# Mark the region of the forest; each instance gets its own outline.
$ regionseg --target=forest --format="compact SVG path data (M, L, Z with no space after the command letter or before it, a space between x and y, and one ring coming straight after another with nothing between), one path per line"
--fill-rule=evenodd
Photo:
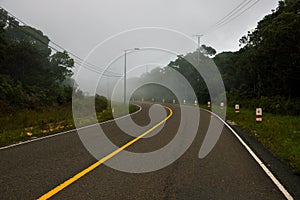
M288 1L279 1L278 7L259 21L256 28L250 31L239 40L240 50L235 52L222 52L218 54L211 46L202 45L197 51L188 54L197 54L198 50L207 56L211 57L217 66L221 74L225 85L228 103L229 107L237 103L249 108L260 106L266 111L276 114L283 114L300 115L300 93L298 84L300 79L300 63L299 59L300 51L300 0L290 0ZM11 112L17 109L38 109L42 107L60 105L71 102L73 90L82 95L80 90L73 89L74 81L71 77L73 73L74 61L66 51L53 53L49 46L50 39L40 31L32 27L20 24L3 9L0 9L0 101L1 105L0 112ZM144 74L141 78L158 78L163 70L164 77L168 77L168 67L172 68L180 72L191 83L200 103L205 104L210 97L205 83L200 75L189 62L182 57L178 57L175 61L171 61L167 67ZM148 92L137 91L135 95L137 99L142 95L149 100L154 96L165 94L166 98L171 99L173 94L165 88L155 85L146 87Z
M72 74L72 68L75 62L69 56L67 52L59 52L53 53L49 47L49 39L40 31L30 26L20 25L18 21L14 18L9 16L5 10L1 8L0 13L0 98L1 108L0 112L5 113L9 113L18 109L37 109L48 106L60 105L71 101L73 89L73 82L71 78Z
M194 52L190 53L196 55L198 50L203 54L212 58L221 73L224 82L229 107L237 103L246 108L263 107L265 111L275 114L300 115L300 91L299 87L300 75L300 14L300 0L291 0L289 1L279 1L278 7L259 21L255 29L250 31L239 40L240 50L235 52L222 52L216 55L215 50L211 47L204 45ZM179 71L191 84L201 104L206 104L210 97L205 83L199 74L191 64L185 58L179 57L175 61L171 61L168 66L160 70L154 70L147 74L144 74L142 78L159 77L161 71L167 72L169 67ZM142 87L137 93L136 99L142 95L149 100L153 96L162 96L159 94L168 94L167 89L156 85L143 87L153 92L146 92ZM174 98L171 93L168 99ZM169 76L166 72L164 76Z
M258 22L257 26L253 31L249 31L247 35L243 36L239 41L242 48L237 52L224 52L219 54L214 57L215 62L221 71L228 92L229 101L233 102L239 99L243 100L245 106L255 106L252 104L259 104L272 113L292 114L299 115L300 111L300 91L299 87L300 75L300 37L300 0L292 1L279 1L278 8Z
M237 52L222 52L217 54L213 47L205 45L170 62L166 67L156 68L136 79L158 81L164 79L173 84L179 82L173 79L174 70L182 74L192 87L198 99L199 104L206 105L210 98L206 84L201 76L193 66L184 58L188 55L198 56L200 51L203 56L212 59L219 70L225 85L227 100L227 118L236 121L239 125L257 138L268 149L295 169L296 173L300 173L299 150L299 133L300 95L299 87L300 75L300 0L279 1L278 7L259 21L255 29L251 30L236 43L241 46ZM29 26L22 24L16 19L8 14L4 9L0 9L0 146L2 146L29 139L69 130L75 128L72 110L72 94L95 101L98 122L113 118L107 99L103 97L85 97L72 78L75 62L66 51L58 51L51 49L49 38L41 31ZM170 103L176 98L170 89L156 84L150 84L137 89L130 99L161 102ZM263 124L257 124L254 117L256 107L262 107L265 115ZM241 113L237 116L233 110L233 106L237 103L241 105ZM91 119L91 121L83 121L82 126L96 122ZM132 106L131 113L135 110ZM128 80L129 85L132 80Z

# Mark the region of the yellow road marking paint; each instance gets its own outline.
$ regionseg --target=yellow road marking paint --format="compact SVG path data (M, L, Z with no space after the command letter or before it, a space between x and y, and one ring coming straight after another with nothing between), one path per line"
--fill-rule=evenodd
M43 200L48 199L53 196L79 179L96 168L100 165L114 156L137 141L154 130L161 125L170 118L173 114L173 113L172 109L166 106L163 106L170 112L168 116L160 122L148 130L129 142L124 145L98 161L82 171L75 175L74 176L58 186L48 192L42 196L37 199L39 200Z

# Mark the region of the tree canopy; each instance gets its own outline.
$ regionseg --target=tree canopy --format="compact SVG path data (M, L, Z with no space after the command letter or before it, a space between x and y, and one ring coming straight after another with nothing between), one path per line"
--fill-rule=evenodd
M212 57L218 67L223 79L226 88L229 105L236 103L242 103L244 107L259 106L263 105L265 110L275 113L296 114L300 114L300 87L299 89L300 74L300 0L288 0L284 1L279 1L278 7L259 21L256 28L248 33L239 40L241 48L238 52L222 52ZM168 66L180 72L189 81L197 95L199 102L204 104L209 98L207 88L201 76L189 62L182 57L178 57L175 61L171 61ZM210 57L216 53L214 49L203 44L199 50L205 55ZM146 76L160 76L154 71ZM150 91L147 96L152 96ZM191 54L196 54L196 51Z
M56 104L61 104L71 100L72 92L72 86L64 84L73 75L71 70L74 65L73 59L69 57L68 52L60 52L52 53L49 47L49 38L42 33L41 31L29 26L21 25L12 17L10 17L4 9L0 9L0 84L0 102L3 106L2 109L8 110L16 107L27 108L37 108L43 106L50 106Z

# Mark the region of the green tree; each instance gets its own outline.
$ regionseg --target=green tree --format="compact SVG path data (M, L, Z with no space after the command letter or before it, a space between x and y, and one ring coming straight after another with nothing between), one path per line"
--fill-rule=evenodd
M205 55L212 56L216 54L216 50L210 46L202 45L201 44L200 51Z
M74 65L74 60L70 58L67 52L57 52L50 56L51 51L48 45L50 40L40 31L32 27L26 26L22 26L12 17L8 16L6 11L4 9L0 9L0 93L1 91L0 101L2 105L7 105L6 108L21 108L25 107L30 108L37 108L43 106L65 103L71 100L73 89L68 82L71 83L72 69Z

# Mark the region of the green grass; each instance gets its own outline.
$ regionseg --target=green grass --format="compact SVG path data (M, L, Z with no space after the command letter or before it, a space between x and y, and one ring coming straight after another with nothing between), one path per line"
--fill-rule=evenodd
M70 104L46 108L39 110L30 110L26 109L15 111L14 113L4 114L0 114L0 146L3 146L23 141L34 138L48 135L64 131L70 130L75 128L72 111L72 105ZM98 122L100 122L101 122L114 118L110 109L106 109L96 113ZM83 126L95 123L97 122L92 118L85 117L76 125ZM131 113L137 110L137 107L131 104L129 109ZM119 109L121 110L120 115L122 115L126 113L121 103Z
M45 108L41 110L31 110L25 109L16 111L12 113L6 114L2 114L0 118L0 146L2 146L26 140L35 137L43 136L62 131L72 129L74 125L72 118L71 105L65 105L49 108Z
M235 113L234 108L227 108L227 114L226 118L235 122L239 126L254 136L268 149L276 155L276 156L289 165L290 165L296 174L300 174L300 116L294 116L276 115L268 113L263 112L263 119L262 123L256 123L255 108L252 110L240 108L240 113ZM205 108L207 106L201 106Z

